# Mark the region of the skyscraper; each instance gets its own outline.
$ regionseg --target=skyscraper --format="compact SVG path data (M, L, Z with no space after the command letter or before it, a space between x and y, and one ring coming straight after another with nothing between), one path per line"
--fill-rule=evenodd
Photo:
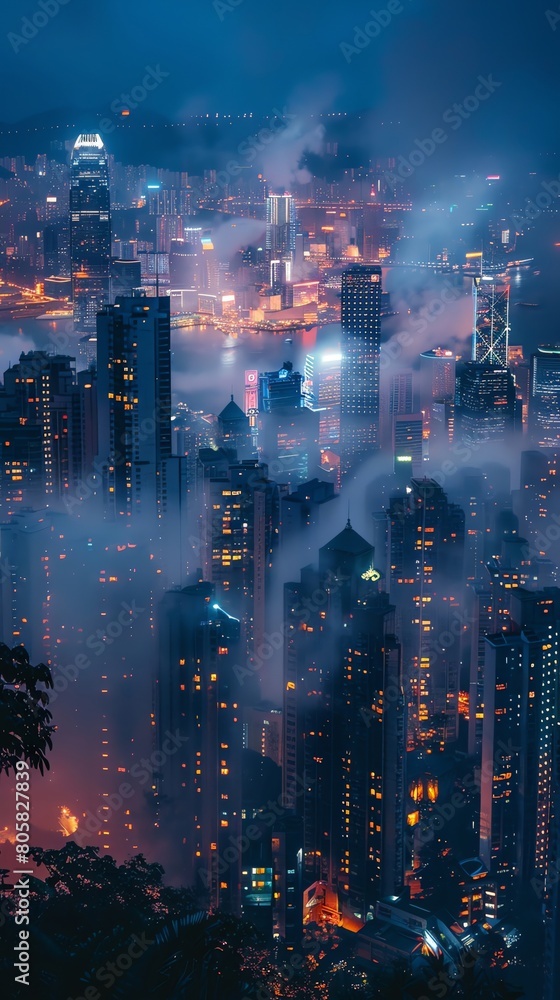
M439 750L457 738L459 675L461 660L460 644L455 639L462 583L465 527L464 513L458 506L449 502L446 494L437 481L426 479L413 479L405 492L391 498L388 514L389 524L388 540L390 592L400 617L403 657L410 673L408 678L409 716L408 736L409 746L427 744ZM447 641L441 641L444 634L449 637Z
M78 484L83 473L85 442L85 420L86 390L76 382L75 360L65 355L50 355L41 351L29 351L4 373L4 385L0 394L1 404L0 424L2 436L0 444L0 463L2 470L0 485L0 502L9 511L14 503L31 505L41 502L56 506L68 496L72 487Z
M429 408L432 400L449 398L453 397L455 390L455 370L456 366L455 355L452 350L439 347L420 354L420 370L421 400L423 408Z
M531 358L530 393L529 411L531 435L536 445L543 448L560 448L560 346L548 346L538 348Z
M319 552L319 567L307 566L301 571L301 581L285 584L284 709L284 797L303 819L304 831L303 849L307 883L319 881L338 889L341 907L351 919L365 919L378 895L399 890L404 866L404 795L405 707L402 687L400 647L394 636L394 610L386 594L378 593L373 547L348 525ZM294 792L299 779L304 781L301 793Z
M105 468L105 494L106 510L109 517L145 512L162 516L167 506L167 475L168 461L171 457L171 399L170 298L119 297L114 305L105 306L97 320L98 337L99 457Z
M241 831L241 785L242 717L237 701L238 683L233 670L238 651L239 622L217 604L213 584L200 582L166 594L159 610L160 660L156 690L156 728L158 745L165 759L158 780L162 825L167 834L175 873L187 883L209 890L212 905L233 913L239 910L240 851L234 851L234 862L227 862L228 850L237 844ZM169 750L169 737L173 734L182 738L182 746Z
M511 905L518 893L527 892L527 901L535 901L530 881L537 879L544 885L549 876L550 852L550 813L555 780L556 733L558 722L558 668L560 592L556 587L533 592L519 588L512 598L511 630L488 636L485 661L484 712L482 746L480 848L481 856L487 865L492 866L501 883L506 903Z
M504 441L508 433L520 427L520 406L517 405L515 383L512 375L506 367L480 363L471 361L463 363L458 369L456 399L457 434L467 445L480 446L488 443Z
M342 351L341 384L341 466L343 473L348 473L357 460L367 456L378 447L381 311L382 272L379 266L366 265L352 267L343 273L341 297Z
M472 360L487 365L495 365L506 368L508 363L508 347L510 327L509 322L509 285L499 278L481 276L474 279L473 289L475 318L473 342Z
M288 193L282 195L270 194L266 201L266 249L269 254L269 260L277 258L281 260L288 258L293 261L296 243L296 216L295 199Z
M108 161L104 144L99 134L83 134L78 137L73 150L71 168L70 210L71 275L75 325L79 331L95 330L97 312L110 298L111 235Z

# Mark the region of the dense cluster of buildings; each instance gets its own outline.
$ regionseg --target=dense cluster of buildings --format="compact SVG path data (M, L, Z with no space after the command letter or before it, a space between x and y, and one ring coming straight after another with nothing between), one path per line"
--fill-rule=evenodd
M1 613L3 638L52 663L62 723L76 710L96 751L86 776L91 795L75 822L104 850L152 846L175 879L207 891L210 906L243 915L290 950L299 945L305 923L331 922L355 934L359 960L377 966L430 953L452 971L482 927L501 933L506 960L518 961L519 939L540 940L543 1000L555 995L560 933L556 851L560 834L560 629L559 542L560 345L542 345L527 361L510 340L510 289L506 275L484 265L474 279L472 350L443 343L417 353L409 367L387 350L381 322L389 308L382 265L390 257L404 210L399 191L372 205L370 177L350 179L364 188L362 210L325 189L313 204L247 179L235 192L218 191L210 170L198 187L181 175L143 186L133 169L111 164L99 135L83 134L73 146L69 176L42 161L43 176L58 184L45 200L42 247L25 265L42 273L43 293L70 301L81 357L32 350L5 371L0 394ZM234 330L299 331L339 319L338 336L309 346L300 372L289 359L272 371L246 370L244 385L204 415L172 397L171 325L203 316ZM262 218L264 242L224 261L197 211L229 197L233 212ZM111 815L112 781L140 767L147 776L142 795ZM366 504L369 528L357 532L352 511ZM504 458L508 452L522 457L515 481ZM24 257L25 242L14 233L12 258ZM341 510L340 489L350 500L350 516ZM282 696L270 701L271 680Z

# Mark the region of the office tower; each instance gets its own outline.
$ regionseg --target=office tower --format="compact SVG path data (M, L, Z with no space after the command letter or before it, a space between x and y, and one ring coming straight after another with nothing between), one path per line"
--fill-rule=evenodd
M304 370L304 393L305 405L319 412L319 443L322 448L336 449L340 440L341 365L342 357L339 346L330 349L318 350L307 355Z
M269 464L278 480L291 486L306 482L320 471L319 426L319 414L307 408L278 407L271 412L265 412L260 415L258 423L259 433L259 453L261 458Z
M77 329L84 332L95 330L97 313L101 306L110 301L111 231L108 165L107 154L101 137L97 134L82 134L78 138L73 149L71 167L70 210L70 238L72 293L74 305L74 322Z
M404 863L404 790L405 708L402 688L400 648L394 637L394 611L387 596L377 592L373 547L347 524L344 530L319 550L318 567L308 566L301 571L301 581L285 584L284 707L284 797L303 819L305 883L322 882L338 890L342 908L351 919L365 919L379 892L395 891L402 882Z
M500 367L471 361L458 365L456 395L456 436L467 445L477 447L492 443L503 443L510 433L521 429L519 409L516 398L515 383L512 375L506 367Z
M82 475L88 475L94 468L94 461L98 454L98 404L97 371L96 366L92 365L86 370L77 373L77 382L79 387L82 404L82 419L81 423L83 440L82 455Z
M291 362L286 362L278 372L267 372L259 375L258 404L259 408L258 431L259 453L264 460L275 464L280 480L293 484L302 483L316 474L320 467L319 436L319 413L304 406L305 398L303 391L304 378L300 373L294 371Z
M170 270L170 284L173 289L193 289L200 287L200 276L199 249L195 243L182 239L175 239L170 242L169 266Z
M393 455L395 471L399 473L399 466L407 466L412 476L417 476L422 474L424 440L424 425L423 414L395 414L393 418Z
M218 429L217 442L219 447L235 453L235 457L241 460L249 459L254 455L253 437L248 417L235 402L232 393L230 401L218 416Z
M82 393L76 382L75 359L62 355L50 355L40 351L32 351L20 356L19 362L4 373L0 421L2 425L1 460L4 473L0 485L3 504L23 503L32 504L39 502L60 505L81 478L83 466L83 432Z
M201 278L200 289L216 296L220 290L220 281L219 264L214 244L210 232L204 232L201 236L200 241L201 249L200 268Z
M344 475L361 459L367 457L378 447L381 308L382 275L381 268L373 266L357 266L345 271L342 276L341 307L342 341L341 393L341 469Z
M111 268L112 281L111 290L111 298L113 302L119 297L130 297L139 291L142 282L141 267L141 262L137 260L116 259L112 261Z
M391 380L389 406L389 410L392 415L409 414L413 413L413 395L412 372L404 372L393 376Z
M156 238L156 251L168 254L170 253L172 243L183 237L184 228L182 218L177 215L162 215L157 219Z
M527 542L519 535L517 518L511 510L502 509L492 525L492 506L482 492L477 490L474 475L470 477L472 485L470 498L461 498L466 517L466 546L465 575L468 581L466 606L470 637L467 633L469 664L469 713L468 742L469 754L480 758L484 712L484 671L486 643L484 638L499 631L508 631L511 627L511 601L519 589L529 584L534 575L527 553Z
M269 284L273 295L282 293L283 299L283 307L290 308L293 306L292 278L292 261L291 257L282 257L284 258L273 257L269 263Z
M44 277L64 277L69 278L71 274L70 243L70 227L67 219L53 221L44 227L43 234Z
M293 262L296 246L296 213L295 200L290 194L270 194L266 200L266 249L269 261L275 259Z
M98 382L99 456L104 468L106 514L110 518L146 513L150 516L161 516L167 511L167 464L171 456L171 410L170 307L168 298L122 297L113 305L104 307L98 318L97 328L98 354Z
M259 387L258 404L260 413L286 408L298 409L303 407L304 401L302 389L303 377L299 372L294 372L292 362L285 362L281 369L275 372L266 372L259 375Z
M529 420L529 411L531 391L531 366L530 362L525 360L523 349L520 345L512 345L510 344L508 348L508 365L514 377L516 386L516 394L521 403L522 420L523 428L527 428Z
M509 320L509 302L510 290L509 285L499 278L481 276L473 279L474 316L474 326L472 360L480 364L508 368L508 346L510 329Z
M154 252L143 250L138 252L138 260L141 266L142 287L147 293L158 296L160 289L168 288L170 284L169 263L169 255L162 252Z
M529 409L530 431L535 446L542 448L560 448L560 347L539 347L531 357L530 396Z
M241 666L249 665L243 687L252 696L258 688L258 671L252 673L250 668L264 639L266 623L265 612L269 581L269 571L278 542L280 501L285 489L268 479L268 466L253 459L234 464L226 453L224 462L218 468L210 463L204 475L202 500L204 576L215 584L217 599L225 603L240 620L244 659Z
M455 402L454 398L449 399L445 398L434 399L431 405L431 411L429 423L429 449L431 454L433 447L443 446L445 450L449 444L453 444L455 435Z
M412 372L403 372L391 376L381 388L380 394L379 434L380 447L388 451L393 449L395 426L395 419L397 415L409 415L413 413L414 405Z
M542 591L517 590L512 599L510 631L488 636L486 640L481 785L480 848L482 859L497 877L505 905L510 906L526 893L525 904L535 898L531 885L533 879L546 884L551 860L550 841L550 813L556 777L554 772L558 721L558 660L560 641L560 589L550 588Z
M420 353L420 379L422 408L428 410L432 401L438 399L449 399L454 397L455 391L456 361L454 351L440 347Z
M457 739L459 676L462 649L457 637L463 626L457 627L462 600L465 517L461 508L449 502L446 494L436 481L425 478L412 480L407 490L391 499L388 512L390 569L389 588L397 609L404 661L407 666L407 695L409 702L408 747L424 744L442 750L447 742Z
M242 722L238 698L239 684L233 669L239 655L239 621L218 605L213 584L200 582L166 594L160 606L159 617L160 652L156 688L156 730L158 751L164 758L156 779L159 802L159 822L172 858L173 873L183 884L196 886L209 892L211 907L238 914L240 907L239 893L241 852L237 847L241 832L241 778Z

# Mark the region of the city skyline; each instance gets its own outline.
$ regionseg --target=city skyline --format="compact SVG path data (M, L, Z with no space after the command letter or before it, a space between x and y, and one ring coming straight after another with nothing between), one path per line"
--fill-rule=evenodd
M434 0L390 0L382 8L324 11L315 5L256 14L249 0L215 0L195 14L186 44L178 11L100 7L94 18L59 0L8 13L1 81L24 77L0 119L0 985L8 999L99 1000L105 995L166 1000L304 1000L427 1000L427 996L556 1000L560 947L560 530L559 135L552 119L558 13L498 4L479 16Z

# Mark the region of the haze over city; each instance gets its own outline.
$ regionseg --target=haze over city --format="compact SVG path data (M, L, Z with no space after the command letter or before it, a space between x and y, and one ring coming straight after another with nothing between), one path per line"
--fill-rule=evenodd
M518 0L463 5L412 0L327 8L314 2L263 9L250 0L83 6L69 0L22 0L1 14L0 117L0 981L2 997L48 1000L194 1000L510 998L556 1000L560 949L560 579L560 145L557 104L560 7L529 8Z

